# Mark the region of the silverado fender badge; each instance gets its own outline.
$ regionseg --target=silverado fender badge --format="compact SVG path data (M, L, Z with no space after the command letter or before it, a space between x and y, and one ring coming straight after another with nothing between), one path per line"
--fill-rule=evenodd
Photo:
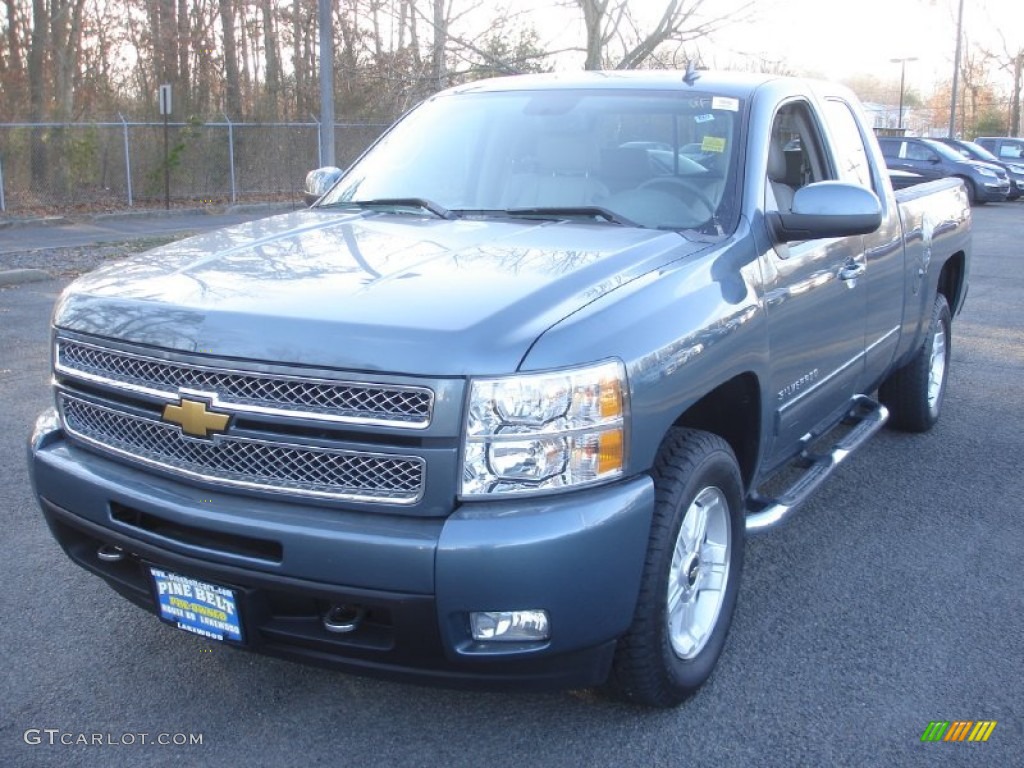
M226 431L231 416L207 410L207 403L200 400L193 400L182 398L179 405L169 404L165 406L162 415L164 421L171 422L179 425L185 434L196 437L208 438L211 432L219 432Z

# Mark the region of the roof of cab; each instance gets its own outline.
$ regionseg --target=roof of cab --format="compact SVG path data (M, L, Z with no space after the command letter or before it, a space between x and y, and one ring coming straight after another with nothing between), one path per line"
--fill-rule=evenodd
M698 70L696 79L689 84L684 81L685 72L674 70L612 70L608 71L572 71L538 74L516 75L486 79L453 87L441 94L480 92L495 92L525 90L590 89L658 89L675 88L740 98L747 97L760 86L770 81L784 79L775 75L744 73L717 72Z

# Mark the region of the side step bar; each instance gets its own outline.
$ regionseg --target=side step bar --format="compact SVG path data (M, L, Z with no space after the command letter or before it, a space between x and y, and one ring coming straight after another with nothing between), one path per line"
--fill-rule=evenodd
M883 427L889 417L889 412L883 405L864 395L858 395L853 398L852 408L842 423L854 425L852 429L837 442L828 453L822 454L803 452L797 460L804 467L804 471L794 483L776 498L757 498L749 503L746 521L746 532L752 533L767 531L785 522L791 515L832 473L845 459Z

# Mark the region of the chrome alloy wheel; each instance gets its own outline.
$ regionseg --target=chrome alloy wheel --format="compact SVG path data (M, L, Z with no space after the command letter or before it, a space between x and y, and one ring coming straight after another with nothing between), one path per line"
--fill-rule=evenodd
M673 552L668 581L666 617L669 637L674 653L680 658L686 660L696 657L706 645L718 620L726 593L731 550L728 502L723 492L717 487L706 487L698 493L683 518Z
M938 406L946 371L946 334L945 329L940 322L932 340L928 377L927 404L930 411L934 413Z

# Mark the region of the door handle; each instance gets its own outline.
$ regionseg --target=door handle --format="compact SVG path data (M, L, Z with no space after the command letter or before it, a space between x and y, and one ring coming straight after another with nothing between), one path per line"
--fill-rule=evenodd
M839 278L845 281L854 280L864 275L866 271L866 266L864 263L850 262L843 266L839 272Z

